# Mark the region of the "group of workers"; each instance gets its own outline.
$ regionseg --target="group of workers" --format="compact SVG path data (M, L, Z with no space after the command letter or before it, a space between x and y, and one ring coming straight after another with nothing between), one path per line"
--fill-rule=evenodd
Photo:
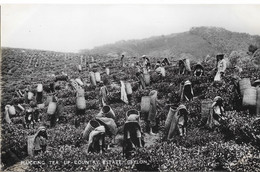
M108 99L109 91L105 85L101 85L100 90L100 106L101 110L87 125L83 133L84 138L88 139L88 147L87 152L102 152L106 150L105 139L107 135L111 138L111 142L115 143L115 136L117 133L117 128L115 115L109 104ZM149 93L150 101L149 110L145 113L141 113L135 109L129 110L126 114L125 124L123 128L124 137L123 150L124 155L128 157L130 156L132 151L137 147L143 147L144 145L143 132L141 128L140 119L142 115L146 124L146 132L151 135L155 135L156 119L158 116L158 110L162 110L163 104L159 102L157 96L159 91L153 90ZM181 104L175 111L170 108L165 124L167 129L164 135L169 140L173 139L176 134L182 137L187 135L187 124L189 113L185 105ZM28 146L31 145L30 154L33 155L46 151L47 136L46 127L41 126L35 135L28 140ZM206 124L211 128L218 126L224 115L223 100L221 97L217 96L213 101L212 107ZM140 89L145 89L146 85L144 79L144 73L151 71L151 64L149 58L144 55L142 65L137 64L137 69L136 76L140 84ZM42 90L37 92L36 101L37 103L30 102L30 108L26 109L25 114L25 122L27 129L33 117L39 115L37 104L42 103ZM188 80L182 83L181 100L184 101L192 101L194 96L191 82ZM189 59L179 60L179 74L191 73L191 71ZM223 56L217 56L217 74L223 76L225 71L226 65L225 61L223 60ZM159 75L163 75L162 69L160 68L170 64L169 59L165 58L160 62L158 60L155 66L155 70ZM199 77L204 74L204 67L200 64L196 64L193 75ZM51 84L47 86L47 91L51 92L55 92L54 85L52 82ZM68 77L66 76L60 78L60 80L68 81ZM124 56L122 56L121 60L124 66ZM28 90L24 93L26 94L26 99L28 99ZM39 121L40 117L34 118ZM141 70L142 67L146 70Z
M150 100L150 104L148 112L140 112L135 109L132 109L126 112L126 117L125 124L123 129L124 133L123 148L123 153L125 157L130 157L132 151L137 147L143 147L145 143L144 142L144 136L143 132L146 132L151 135L156 135L155 129L157 124L156 120L158 117L158 112L163 109L163 104L157 99L158 91L153 89L149 94ZM185 105L181 104L173 113L171 107L165 123L166 132L164 132L164 138L168 140L172 140L176 134L182 137L187 135L187 125L189 113ZM206 125L211 129L215 127L220 125L220 121L224 119L225 110L224 112L223 100L220 96L216 96L213 101ZM141 65L137 64L137 69L136 76L139 81L141 89L145 89L146 84L144 80L144 74L149 72L151 69L150 59L143 55L143 64ZM181 98L182 101L192 101L194 96L191 82L188 80L182 83ZM191 71L188 63L189 63L188 59L183 59L185 60L181 60L179 68L180 74L184 74ZM107 96L109 93L106 87L102 86L100 90L101 99L102 106L107 106ZM196 64L194 72L194 76L201 77L204 73L204 67L200 64ZM105 131L97 128L101 132L96 135L100 147L104 142L105 136ZM155 66L155 70L166 65L170 64L168 59L166 57L162 62L158 61ZM145 131L142 131L140 121L141 115L144 119L145 125ZM105 124L103 128L108 128ZM223 75L224 71L223 69L221 73ZM92 132L97 133L94 129ZM217 67L219 68L222 66L218 65ZM146 70L141 70L142 67ZM218 59L222 60L220 56ZM158 74L162 74L159 71ZM88 142L92 143L91 141Z

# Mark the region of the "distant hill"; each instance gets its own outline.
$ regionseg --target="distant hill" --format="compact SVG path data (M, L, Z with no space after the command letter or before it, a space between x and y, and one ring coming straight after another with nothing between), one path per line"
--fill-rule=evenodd
M227 30L223 28L213 27L193 27L187 32L158 36L151 37L146 39L134 40L121 41L111 44L96 47L90 50L82 50L83 53L98 54L108 56L112 56L117 57L124 53L127 56L134 56L139 57L144 54L153 57L172 57L173 59L177 59L184 54L188 54L192 57L196 59L201 59L208 55L212 56L218 53L225 53L229 54L233 51L247 51L250 44L256 45L256 44L260 45L260 36L253 36L246 33L242 33L232 32Z

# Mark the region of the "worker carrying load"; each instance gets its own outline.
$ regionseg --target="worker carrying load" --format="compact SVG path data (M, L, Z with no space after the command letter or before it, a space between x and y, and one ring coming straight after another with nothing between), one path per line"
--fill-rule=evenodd
M125 67L124 58L125 58L124 54L122 54L121 59L122 68L123 67Z
M147 132L151 135L156 135L154 129L155 131L156 125L156 118L158 114L158 109L160 109L161 110L163 106L157 99L158 91L154 90L153 90L149 93L149 97L150 101L146 101L146 104L145 102L141 102L141 106L145 106L148 104L148 109L143 111L144 113L146 124L146 128ZM143 107L141 107L142 110Z
M141 89L145 89L146 87L144 79L144 76L140 66L137 64L136 68L137 66L136 78L139 84L139 88Z
M158 66L157 68L157 65L155 71L158 75L159 74L160 77L165 77L165 68L162 66Z
M43 102L43 85L42 84L38 84L37 88L36 99L37 104L42 104Z
M92 131L90 132L89 136L87 149L87 153L90 152L103 153L104 150L105 152L105 133L106 131L104 126L102 125L101 125L97 127Z
M189 114L187 109L185 105L178 105L180 106L176 109L178 110L173 110L171 107L168 113L167 118L165 122L165 138L167 138L167 140L172 140L175 135L178 135L182 137L182 136L186 136L187 132L187 128L188 114Z
M125 83L122 81L120 81L121 85L121 99L124 103L128 104L129 103L126 91Z
M168 59L169 58L164 58L162 62L161 63L162 66L170 65L170 63Z
M151 66L149 58L145 55L142 56L143 62L143 66L147 68L148 72L149 71Z
M237 65L234 67L235 71L235 75L240 77L243 70L242 67L241 67Z
M57 102L57 107L54 114L52 115L50 115L50 127L54 127L59 120L59 119L62 115L63 117L64 107L63 103L61 99L58 99Z
M42 126L41 125L36 133L36 134L33 135L28 137L28 144L27 142L28 150L28 154L31 156L37 155L41 152L45 152L47 147L47 143L48 135L47 137L46 127Z
M100 101L100 107L102 107L106 105L108 105L108 98L109 92L106 86L102 83L99 85L101 85L100 92L99 91Z
M190 63L189 59L182 59L184 60L179 60L179 74L183 74L181 75L185 74L189 74L191 72Z
M225 120L225 116L224 118L225 113L223 105L223 100L220 96L216 96L213 100L213 102L211 108L206 125L211 129L212 129L217 126L220 126L220 122L224 120Z
M159 61L157 61L155 65L155 69L156 69L161 66L161 62Z
M195 65L194 74L194 76L201 77L204 73L204 67L199 63Z
M111 140L111 144L113 144L112 142L115 142L115 138L117 131L117 126L115 122L115 114L113 110L110 106L106 105L107 106L103 106L100 111L95 117L96 122L97 121L106 128L106 136L109 136L109 140L110 138Z
M69 81L69 78L67 74L66 73L62 73L62 75L59 75L55 76L55 82L60 81Z
M186 81L185 81L183 86L181 86L181 101L192 101L194 96L192 85L190 81L188 80Z
M217 72L214 78L214 81L221 81L221 80L225 73L225 71L227 67L227 63L225 59L224 58L224 54L220 54L216 56L217 60Z
M37 108L37 104L35 102L31 101L30 104L30 106L26 108L26 109L23 113L24 117L24 121L23 124L25 128L34 128L36 124L37 123L41 121L42 119L42 114L41 114L39 109Z
M12 122L10 118L10 110L14 111L9 107L11 107L11 105L6 105L5 108L4 118L3 119L9 124L13 123ZM15 113L15 108L14 110Z
M52 81L48 84L44 84L43 86L43 90L48 93L54 93L55 91L54 86L54 82Z
M144 145L144 141L142 135L140 124L140 116L138 111L133 109L131 110L129 110L126 114L126 121L124 125L124 132L123 149L123 153L124 157L128 158L130 157L132 152L138 147L143 147Z

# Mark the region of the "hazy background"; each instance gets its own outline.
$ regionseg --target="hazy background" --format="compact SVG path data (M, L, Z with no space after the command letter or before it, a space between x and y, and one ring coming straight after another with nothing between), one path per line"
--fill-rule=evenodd
M1 38L3 47L28 48L50 50L68 52L76 52L81 49L90 49L103 44L112 43L121 40L138 39L187 31L194 26L213 26L222 27L234 32L245 32L254 35L260 35L260 5L146 5L67 5L63 5L1 5Z

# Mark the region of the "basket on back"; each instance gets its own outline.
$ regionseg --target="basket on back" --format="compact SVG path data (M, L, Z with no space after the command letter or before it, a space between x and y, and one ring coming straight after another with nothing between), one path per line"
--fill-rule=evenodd
M256 93L257 95L256 88L254 87L248 87L250 88L246 88L244 91L243 98L243 106L256 106L257 97Z
M149 112L150 108L150 104L151 100L150 96L143 96L141 99L141 112L144 113L145 113Z
M107 75L111 74L110 73L110 72L109 68L106 68L105 70Z
M98 121L94 120L90 120L85 128L83 133L83 137L84 139L88 139L89 135L93 130L99 126L100 126L100 123Z
M95 72L95 78L96 82L101 82L101 79L100 72Z
M165 123L165 127L164 130L165 136L167 136L171 125L171 123L176 112L176 109L174 109L170 108L168 113L167 116Z
M244 78L239 81L239 86L240 92L243 97L244 94L244 90L251 87L251 83L249 78Z
M76 105L78 110L82 110L86 109L86 101L84 96L82 97L77 97L76 101Z
M84 97L84 94L85 92L83 88L78 88L77 91L77 95L75 96L80 97Z
M134 109L131 109L127 111L126 114L126 118L127 120L129 116L132 115L138 120L134 121L139 123L140 121L140 115L139 111L138 111Z
M150 84L150 74L148 73L146 74L144 74L144 81L146 86L149 86Z
M96 80L94 72L90 72L90 80L92 85L96 86Z
M113 110L109 105L104 105L106 106L103 106L100 112L98 112L100 113L95 116L97 117L105 117L115 119L115 114Z
M258 87L257 90L257 95L256 108L256 113L259 117L260 115L260 87Z
M132 93L132 87L130 83L128 82L126 82L125 85L127 95L131 95Z
M57 107L57 103L55 102L50 102L48 106L47 113L47 114L52 115L55 113Z

